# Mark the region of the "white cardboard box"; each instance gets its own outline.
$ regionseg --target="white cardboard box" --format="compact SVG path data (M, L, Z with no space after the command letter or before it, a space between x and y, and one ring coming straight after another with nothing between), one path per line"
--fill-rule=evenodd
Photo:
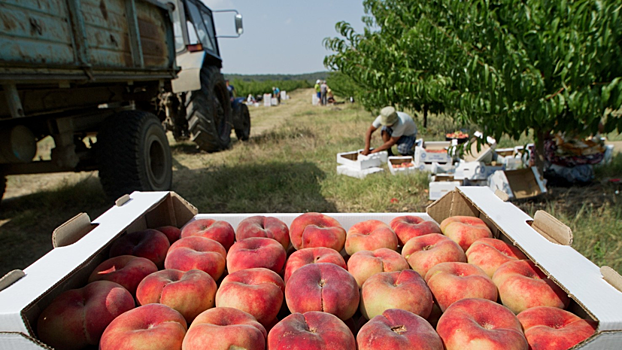
M456 179L463 180L487 180L495 171L504 169L503 165L497 166L488 165L483 162L476 161L472 162L460 161L456 167L454 175Z
M338 163L353 169L360 170L376 167L380 167L387 162L388 158L388 152L383 151L376 153L372 153L368 155L361 155L362 149L361 150L346 152L338 153L336 157Z
M488 186L494 192L499 191L505 193L508 197L508 199L522 199L531 198L547 192L543 177L539 173L536 167L530 167L532 168L513 170L500 170L495 172L488 179Z
M39 314L57 295L66 290L83 285L92 269L105 258L106 249L112 241L121 234L164 225L174 225L181 227L191 221L203 218L228 221L234 228L244 219L253 215L274 216L289 225L300 213L240 214L197 214L197 209L173 192L135 192L126 200L113 207L92 222L86 215L79 215L54 231L55 248L23 271L23 275L18 271L0 282L0 349L14 350L49 349L46 345L37 340L33 325ZM346 230L358 222L373 219L388 223L396 216L410 214L440 222L446 217L460 215L480 217L488 224L495 236L516 245L571 297L570 311L598 321L598 328L593 336L573 348L586 350L619 349L622 342L622 292L612 285L622 289L622 277L610 269L598 267L571 247L572 233L554 218L543 212L537 212L533 219L511 203L504 202L486 187L459 187L429 206L425 213L326 213L339 221Z
M456 189L456 187L461 186L461 181L442 181L438 182L429 182L429 200L437 200L446 194Z
M413 163L413 158L409 156L389 156L388 159L387 164L391 174L396 175L401 175L399 174L405 175L414 173L417 169ZM411 165L407 167L403 167L397 168L393 166L395 165L404 164L405 163L410 163Z
M452 157L449 155L447 150L452 144L448 141L425 141L422 146L415 146L414 159L415 165L425 164L423 163L431 164L434 162L442 164L452 164Z
M384 169L379 167L372 167L364 169L358 169L350 167L346 165L338 165L337 168L337 173L340 175L344 175L360 179L362 179L369 175L384 172Z

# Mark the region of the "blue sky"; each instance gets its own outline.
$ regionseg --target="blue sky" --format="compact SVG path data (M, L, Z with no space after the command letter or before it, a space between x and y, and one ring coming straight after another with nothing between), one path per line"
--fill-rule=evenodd
M361 19L364 15L362 0L317 0L313 1L285 0L260 1L255 0L201 0L213 10L226 9L236 9L243 15L244 33L240 38L234 39L220 38L219 42L223 65L223 74L296 74L309 73L328 70L323 66L323 58L332 52L326 50L322 44L323 38L339 36L334 25L339 21L349 22L357 32L362 32L364 26ZM233 14L229 13L214 14L218 34L222 35L233 34L234 30Z

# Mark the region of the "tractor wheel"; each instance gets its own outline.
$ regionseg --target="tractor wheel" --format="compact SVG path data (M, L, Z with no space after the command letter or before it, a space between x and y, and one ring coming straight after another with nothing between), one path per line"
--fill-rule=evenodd
M247 105L242 103L237 106L234 119L234 128L236 136L239 140L244 141L248 141L250 136L251 125L250 114Z
M106 120L97 136L97 142L96 146L100 181L107 195L112 198L116 198L134 191L163 191L170 190L172 183L172 157L166 133L159 120L155 115L141 111L125 111L116 114Z
M230 138L232 122L232 115L229 95L224 78L216 67L204 67L201 71L201 89L187 93L185 101L186 113L191 140L197 144L200 149L209 152L220 151L226 149L230 146Z

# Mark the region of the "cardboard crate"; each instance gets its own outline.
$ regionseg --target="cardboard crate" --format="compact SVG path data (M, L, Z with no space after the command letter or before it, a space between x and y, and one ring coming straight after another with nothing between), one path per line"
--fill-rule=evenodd
M23 271L14 271L0 281L0 349L50 349L36 338L34 323L40 313L57 295L66 290L83 286L92 269L107 257L107 249L113 240L123 233L167 225L182 226L194 220L207 218L226 221L235 227L245 218L255 215L274 216L289 225L301 213L227 214L197 214L197 209L173 192L134 192L92 222L86 214L80 214L53 232L54 249ZM571 247L572 231L544 212L537 212L533 219L511 203L504 202L486 187L459 187L429 206L425 213L325 213L337 219L346 230L358 222L374 219L389 224L394 217L408 214L439 222L450 216L463 215L479 217L487 223L495 236L517 246L572 298L569 310L583 317L589 317L599 322L595 335L572 349L619 349L622 342L622 291L622 277L610 268L598 267Z
M352 169L361 170L375 167L379 167L386 163L388 158L388 152L384 151L367 155L361 155L362 149L356 151L344 152L337 154L337 163L343 165Z
M396 175L402 174L405 175L413 173L418 170L413 163L413 157L407 156L389 156L387 162L387 164L391 174ZM412 165L407 167L401 168L403 167L397 168L393 166L400 165L405 163L409 163Z
M428 141L423 143L423 146L415 146L414 158L415 164L418 165L426 163L430 164L434 162L444 164L451 163L453 158L449 155L447 150L450 146L450 142L446 141Z
M496 171L505 169L503 165L492 165L479 161L475 161L471 162L461 161L456 166L454 175L456 179L463 180L486 180Z
M437 200L453 190L462 184L460 181L437 181L429 183L429 200Z
M539 173L536 167L530 167L532 168L513 170L505 170L496 171L493 175L488 178L487 185L495 192L499 191L506 195L508 199L524 199L536 197L547 192L543 177Z

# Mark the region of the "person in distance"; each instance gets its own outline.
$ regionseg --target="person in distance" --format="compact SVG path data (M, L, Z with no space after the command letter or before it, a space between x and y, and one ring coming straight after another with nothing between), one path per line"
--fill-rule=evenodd
M361 154L366 155L387 150L390 157L393 154L390 148L397 144L397 150L400 155L413 155L417 132L417 128L411 116L403 112L397 112L394 107L388 106L382 109L379 116L375 119L365 134L365 147ZM380 146L370 151L371 135L380 127L383 144Z

